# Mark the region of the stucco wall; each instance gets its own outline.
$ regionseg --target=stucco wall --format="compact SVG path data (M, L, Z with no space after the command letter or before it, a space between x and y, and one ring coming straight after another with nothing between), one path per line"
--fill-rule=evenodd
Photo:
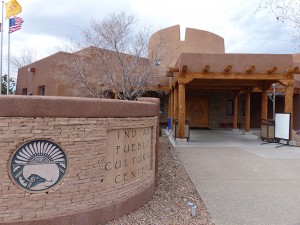
M207 31L189 28L186 28L185 36L181 38L180 29L180 25L176 25L166 28L162 29L154 33L149 39L148 58L153 58L153 56L155 60L160 60L160 65L158 69L161 76L165 76L165 74L169 67L174 66L179 57L181 53L225 53L224 39L221 37L213 33Z
M128 101L70 98L26 97L6 96L0 98L0 175L0 224L68 224L103 224L112 219L134 210L141 206L151 198L155 188L155 171L157 144L158 105L147 102L132 102ZM18 186L9 174L10 160L15 150L28 141L44 139L57 143L66 153L68 160L68 171L62 182L58 185L44 193L30 193Z
M234 96L233 95L226 92L218 92L214 93L210 93L209 96L209 128L220 128L220 123L224 123L226 124L226 128L232 128L233 124L233 114L232 116L226 115L226 101L229 100L234 100ZM243 95L239 95L238 106L238 123L240 124L241 128L243 128L245 124L245 116L243 116L243 99L244 99Z
M22 89L26 88L28 94L39 95L39 86L46 86L45 95L50 96L71 96L71 93L68 92L68 85L62 83L57 81L57 72L55 72L54 68L57 68L57 63L63 55L70 55L67 53L59 52L57 53L28 65L19 69L18 74L16 90L16 95L22 95ZM35 72L28 72L29 68L35 68ZM84 97L86 96L81 96Z

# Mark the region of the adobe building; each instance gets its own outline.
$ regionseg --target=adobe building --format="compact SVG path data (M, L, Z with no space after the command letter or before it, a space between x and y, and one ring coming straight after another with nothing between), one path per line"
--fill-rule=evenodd
M148 58L153 57L152 51L158 48L162 52L161 57L156 59L159 73L155 75L156 85L148 88L152 90L166 90L169 96L161 102L161 117L165 123L167 119L178 121L178 138L185 138L185 122L188 121L190 127L199 128L229 128L240 129L246 132L250 132L252 128L260 128L262 120L273 119L273 107L272 102L268 96L273 91L272 84L279 84L277 91L283 92L283 96L276 96L276 112L285 113L290 113L292 122L291 131L300 129L300 102L300 73L299 69L300 63L300 54L233 54L225 53L224 39L217 35L206 31L188 28L186 29L185 38L181 41L179 24L159 31L153 34L149 41ZM16 95L26 94L60 96L70 95L68 90L73 87L59 82L52 71L60 54L69 54L62 51L19 69Z

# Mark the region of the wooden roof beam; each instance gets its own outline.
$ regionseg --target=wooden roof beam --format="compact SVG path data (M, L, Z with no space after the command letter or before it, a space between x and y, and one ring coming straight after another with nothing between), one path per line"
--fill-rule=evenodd
M251 73L255 70L255 66L253 65L246 67L245 71L247 72L245 73Z
M289 74L293 73L296 74L294 73L299 74L300 72L300 71L299 67L295 66L297 67L291 67L287 69L287 73L289 73Z
M210 68L210 65L205 65L202 70L204 71L202 72L209 72Z
M170 72L174 73L175 72L179 72L179 67L170 67L168 68Z
M224 67L224 72L230 72L232 69L232 65L226 65L228 66Z
M277 68L278 67L274 66L269 68L265 71L269 74L273 73L278 70L277 69Z
M175 72L179 72L179 67L169 67L167 72L166 73L166 77L173 77L173 73Z

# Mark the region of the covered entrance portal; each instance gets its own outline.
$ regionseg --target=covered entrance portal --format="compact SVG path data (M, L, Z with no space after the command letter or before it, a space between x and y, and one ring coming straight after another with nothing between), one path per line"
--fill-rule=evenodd
M166 75L173 78L170 86L169 103L169 118L178 120L178 133L177 138L185 138L185 123L187 119L191 127L212 127L211 121L221 121L226 115L218 113L224 109L232 112L231 122L234 129L238 129L242 118L239 114L239 109L243 108L244 124L243 128L246 132L250 132L251 104L251 93L256 92L261 92L261 102L255 107L260 110L261 119L268 119L268 93L273 83L279 83L283 88L285 93L284 100L284 112L293 114L294 74L299 72L299 68L294 66L292 57L291 55L233 54L212 54L182 53L179 58L175 66L170 68ZM226 93L232 96L232 102L226 102ZM222 102L221 107L216 107L217 102ZM243 96L243 102L239 101L239 96Z

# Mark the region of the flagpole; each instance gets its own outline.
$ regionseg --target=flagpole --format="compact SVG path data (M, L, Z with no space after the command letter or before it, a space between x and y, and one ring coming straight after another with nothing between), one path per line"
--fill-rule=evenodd
M7 81L7 95L9 95L9 85L10 81L9 83L10 79L10 19L8 19L8 24L9 22L8 27L9 27L8 32L8 66Z
M4 23L3 25L4 15L4 1L2 1L2 13L1 28L1 43L0 58L0 84L1 82L0 89L0 96L2 93L2 81L3 65L3 31Z

